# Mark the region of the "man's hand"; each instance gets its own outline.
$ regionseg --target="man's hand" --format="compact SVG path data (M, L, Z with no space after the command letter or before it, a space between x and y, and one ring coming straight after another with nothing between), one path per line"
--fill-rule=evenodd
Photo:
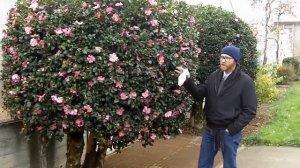
M176 67L177 70L174 70L179 74L180 74L178 78L178 85L180 86L184 85L183 84L186 80L186 79L190 77L190 73L189 73L188 69L186 69L182 67Z

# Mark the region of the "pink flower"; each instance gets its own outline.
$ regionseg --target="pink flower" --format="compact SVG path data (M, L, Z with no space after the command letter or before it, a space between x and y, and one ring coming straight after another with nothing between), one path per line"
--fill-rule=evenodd
M78 110L76 109L72 109L74 110L69 111L69 115L76 116L74 115L78 115Z
M62 34L63 32L61 28L58 28L54 30L56 34Z
M42 126L38 126L36 127L37 131L41 132L43 129L43 127Z
M156 6L157 4L156 0L148 0L149 4L152 6Z
M101 82L103 82L105 79L106 78L102 76L98 76L97 80Z
M118 14L113 14L112 19L114 19L112 20L116 22L120 21L120 18Z
M81 71L75 71L74 73L74 77L78 77L80 75Z
M62 29L62 30L66 37L67 36L71 36L72 35L72 31L71 28L66 28Z
M119 95L121 100L127 100L128 98L127 94L123 92Z
M31 46L33 47L38 46L38 44L39 44L37 39L33 38L31 38L30 42L30 46Z
M149 114L151 113L151 108L149 108L146 106L144 106L143 111L144 113Z
M95 57L91 54L89 54L87 58L88 63L94 63L95 61Z
M182 93L183 92L179 89L176 89L172 91L174 92L174 93L178 95Z
M83 2L81 5L82 8L85 8L89 5L85 2Z
M116 114L120 116L122 116L124 113L125 110L122 106L120 109L119 107L116 111Z
M173 37L170 33L168 36L168 40L169 44L171 44L173 40Z
M138 35L132 35L133 40L137 41L140 40L140 36Z
M84 125L84 121L82 119L78 119L75 121L77 126L80 127L82 127Z
M159 114L158 112L154 112L153 115L154 118L158 118Z
M102 15L101 11L98 11L96 14L97 19L101 19Z
M33 30L32 27L28 26L24 28L26 34L31 34Z
M70 107L68 105L64 105L63 108L63 110L66 115L70 113Z
M149 115L145 115L144 118L147 122L150 118L150 116Z
M119 133L119 137L124 137L125 136L125 132L124 131L120 131Z
M137 94L135 91L131 91L129 94L129 98L131 99L135 99L137 95Z
M58 74L61 78L62 77L68 73L65 71L61 71L63 72L59 72Z
M148 90L144 90L146 91L142 93L142 97L145 98L147 98L150 94L150 92Z
M151 134L150 139L154 141L155 140L157 136L155 134Z
M200 54L202 50L200 49L202 48L196 48L196 53L199 54Z
M20 82L21 79L19 75L18 74L14 74L13 76L12 74L12 79L13 83L17 83Z
M63 129L67 129L69 126L69 124L63 121L62 124Z
M76 20L74 23L76 25L82 25L83 23L84 22L80 22Z
M165 62L165 57L162 55L161 54L158 58L158 64L161 65Z
M95 83L93 82L95 81L90 80L92 81L88 81L88 86L93 87Z
M159 21L156 19L154 19L150 21L151 26L155 27L159 25Z
M181 51L185 51L190 49L190 47L181 47Z
M113 11L113 8L111 7L107 7L106 9L106 13L109 14Z
M190 16L189 19L190 26L193 26L194 25L196 21L194 16Z
M123 6L122 2L118 2L120 3L116 3L115 6L120 7L118 6Z
M45 94L41 95L38 95L38 102L43 102L45 99Z
M63 51L59 50L55 53L55 56L59 56L62 52Z
M74 94L75 96L77 93L77 92L76 88L72 87L71 89L70 87L70 93Z
M110 54L109 55L109 61L112 62L117 62L118 60L118 58L116 54L114 53Z
M55 102L61 104L59 103L63 103L63 97L57 97L56 95L52 95L51 98L51 100Z
M123 74L123 69L119 66L118 66L116 71L117 71L118 74Z
M123 86L123 82L119 81L115 81L115 85L116 83L115 87L120 88L124 87Z
M35 10L36 12L36 8L37 9L39 5L38 2L32 2L29 8L32 8L34 12Z
M45 21L48 17L48 15L46 14L41 14L38 16L38 20L41 21Z
M92 109L90 105L86 104L88 105L84 105L84 110L89 113L92 112L93 109Z
M167 112L163 115L167 118L171 117L172 115L172 111L169 111Z
M152 14L152 11L150 9L146 9L144 12L146 16L148 16Z
M159 92L162 93L164 92L164 87L159 86Z
M102 52L103 49L100 47L95 47L96 52L98 53Z
M67 76L66 78L65 76L65 81L69 82L71 78L71 76Z
M99 9L100 8L100 4L98 3L97 2L96 6L93 7L93 9Z

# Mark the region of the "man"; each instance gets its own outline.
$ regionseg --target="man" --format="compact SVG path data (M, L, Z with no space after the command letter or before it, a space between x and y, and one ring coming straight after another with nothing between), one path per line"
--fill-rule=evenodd
M178 83L181 87L182 83L187 91L197 100L205 98L205 103L204 110L206 118L206 127L202 139L200 154L198 165L199 168L212 168L215 156L219 149L222 151L223 159L223 168L233 168L237 167L236 160L237 149L242 138L241 130L256 116L257 101L254 81L245 73L241 71L239 62L241 57L240 54L240 49L232 45L223 48L221 51L220 62L220 69L215 71L208 76L206 83L198 86L194 84L193 79L189 77L189 71L181 67L176 68L180 74Z

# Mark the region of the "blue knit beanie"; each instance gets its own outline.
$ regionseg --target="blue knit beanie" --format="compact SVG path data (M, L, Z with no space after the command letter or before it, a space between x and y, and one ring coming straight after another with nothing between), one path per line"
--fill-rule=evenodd
M240 52L240 48L237 47L233 45L228 46L224 47L221 51L221 54L226 54L230 56L231 56L238 64L241 58Z

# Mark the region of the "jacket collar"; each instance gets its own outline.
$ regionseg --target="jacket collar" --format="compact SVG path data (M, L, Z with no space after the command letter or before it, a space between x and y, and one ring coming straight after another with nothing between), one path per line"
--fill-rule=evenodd
M238 63L234 71L227 77L225 82L224 83L223 88L219 95L223 95L221 94L224 93L224 89L225 90L234 84L234 81L239 78L241 72L239 64ZM217 69L217 76L216 74L214 81L215 79L215 90L217 94L219 87L220 83L223 78L224 71L223 73L223 71L219 69L218 71Z

